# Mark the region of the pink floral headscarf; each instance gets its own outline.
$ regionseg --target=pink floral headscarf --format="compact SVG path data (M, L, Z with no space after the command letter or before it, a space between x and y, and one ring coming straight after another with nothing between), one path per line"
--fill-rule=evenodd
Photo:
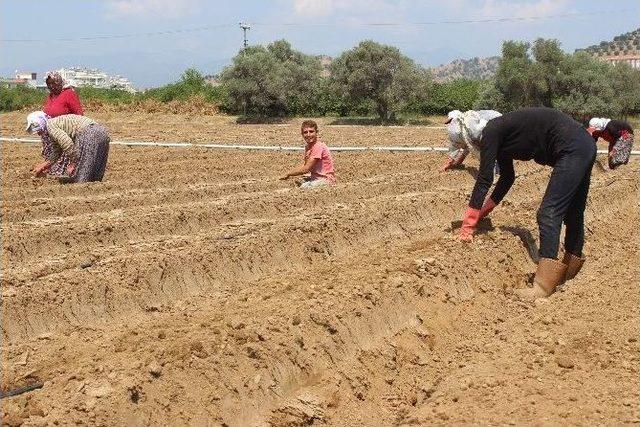
M51 92L52 93L57 95L64 89L70 87L70 84L62 77L58 71L49 71L46 75L45 81Z

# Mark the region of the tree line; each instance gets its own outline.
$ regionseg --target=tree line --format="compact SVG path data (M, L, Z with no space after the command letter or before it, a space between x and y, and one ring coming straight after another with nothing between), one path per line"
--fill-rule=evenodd
M394 47L367 40L344 52L331 63L328 77L323 72L319 59L296 50L284 39L264 46L251 46L241 50L218 76L219 86L210 86L197 70L186 70L178 82L136 94L121 93L113 90L79 89L81 97L109 102L132 103L147 99L167 102L197 97L202 101L215 103L222 111L247 117L268 118L302 115L311 116L376 116L381 122L393 122L401 115L420 115L443 114L451 110L492 109L505 112L524 107L541 106L558 108L580 119L591 116L626 117L640 112L640 70L635 70L626 64L611 65L594 58L585 52L564 53L557 40L539 39L532 43L508 41L503 44L502 53L495 76L487 80L458 79L447 83L435 83L430 72ZM34 94L27 89L1 89L0 110L10 110L33 101Z

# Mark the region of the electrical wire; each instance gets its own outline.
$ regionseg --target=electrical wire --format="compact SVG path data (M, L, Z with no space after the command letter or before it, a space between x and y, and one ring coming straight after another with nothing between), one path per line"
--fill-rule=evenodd
M117 39L139 37L145 37L163 35L199 32L228 27L236 27L232 24L220 24L211 26L183 29L167 30L163 31L142 33L118 34L95 36L89 36L74 38L62 38L40 39L10 39L0 40L0 42L61 42L84 41L104 40L111 39Z
M289 23L285 22L281 23L270 23L252 22L251 25L260 26L302 26L306 27L321 26L415 26L446 25L459 24L482 23L509 22L549 19L578 17L587 16L626 13L636 11L636 9L624 9L622 10L596 11L590 12L582 12L548 15L520 17L487 18L479 19L453 20L414 22L361 22L363 23L353 22L323 23L297 23L293 22Z
M415 22L351 22L341 21L332 23L284 22L250 22L250 26L275 27L389 27L412 26L453 25L483 23L498 23L537 20L581 17L597 15L602 16L612 14L622 14L637 11L637 9L624 9L622 10L615 10L571 13L522 17L512 17L454 20ZM27 39L4 39L0 41L6 43L64 42L91 41L157 36L198 32L209 31L217 29L234 27L239 24L219 24L210 26L141 33L116 34L67 38Z

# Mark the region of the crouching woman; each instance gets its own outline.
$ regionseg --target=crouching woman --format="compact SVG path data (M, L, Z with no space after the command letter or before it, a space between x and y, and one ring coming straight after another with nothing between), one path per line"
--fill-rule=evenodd
M104 175L108 158L110 137L106 128L102 125L87 117L73 114L63 115L49 119L43 111L36 111L27 116L27 131L31 133L37 133L41 138L49 140L53 148L45 161L36 165L34 169L35 175L39 177L46 175L48 171L64 153L70 160L66 170L66 174L71 182L84 182L101 181Z

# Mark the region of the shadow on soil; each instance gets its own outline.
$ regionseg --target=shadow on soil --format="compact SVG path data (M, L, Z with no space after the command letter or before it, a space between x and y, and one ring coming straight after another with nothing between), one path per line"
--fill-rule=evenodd
M527 229L521 227L507 226L502 226L498 228L503 231L511 233L520 238L520 239L527 250L529 256L532 261L537 264L539 260L539 255L537 245L535 240L531 232Z
M538 248L535 239L529 230L521 227L513 226L501 226L497 228L504 232L508 232L518 237L526 249L531 260L537 265L539 258ZM495 228L492 223L491 218L485 218L479 221L475 234L478 235L486 234L487 232L495 230ZM461 220L451 221L451 227L444 230L447 232L453 232L461 228L462 222Z
M433 122L428 119L416 118L402 118L390 120L383 120L379 118L365 117L344 117L342 118L337 118L327 124L333 125L350 125L373 126L393 126L416 125L433 125Z
M239 116L236 120L236 124L284 124L289 122L290 118L284 117L272 117L250 116Z

